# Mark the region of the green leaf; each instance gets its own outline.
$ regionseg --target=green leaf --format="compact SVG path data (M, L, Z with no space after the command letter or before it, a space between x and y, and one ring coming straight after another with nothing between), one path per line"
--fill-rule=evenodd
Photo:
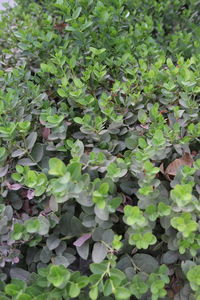
M35 186L37 183L37 173L34 171L30 170L26 173L28 174L25 176L25 182L24 180L25 185L26 185L31 188L35 187Z
M26 293L24 293L20 294L17 298L17 300L28 300L32 299L32 297Z
M52 115L54 116L47 116L47 121L50 123L57 125L57 126L63 121L64 117L65 116Z
M109 190L109 185L106 181L105 183L102 183L99 188L99 192L103 195L107 195Z
M15 223L17 224L14 224L14 228L12 234L12 238L15 240L20 240L22 237L24 229L24 225L19 223Z
M72 298L76 298L80 293L80 288L78 284L79 283L71 283L70 286L69 292L69 296Z
M139 207L135 206L126 205L124 209L124 218L125 222L129 225L133 225L144 226L146 224L146 220L144 216L143 217L143 212L141 211Z
M28 220L25 223L25 227L27 232L30 233L34 233L38 232L38 231L40 227L40 223L38 219L36 218L32 218Z
M198 225L192 218L191 214L189 213L181 213L183 214L179 217L175 217L171 219L171 225L179 231L182 232L182 233L184 237L188 237L191 233L197 230L198 226Z
M62 88L58 88L57 91L58 95L63 98L67 97L68 95L66 91Z
M20 165L16 165L16 171L21 174L23 174L24 170L24 168Z
M73 162L75 163L72 163L68 165L66 170L70 173L71 177L72 182L73 181L77 181L81 175L81 170L82 166L81 163L77 162Z
M60 265L52 265L50 268L47 278L48 281L56 287L64 287L70 278L70 273L64 266Z
M143 234L139 233L132 234L129 239L129 243L132 245L137 245L135 246L139 249L146 249L151 245L155 244L157 240L155 236L152 233L148 232Z
M133 277L132 283L130 287L130 290L133 295L137 297L137 299L140 299L142 295L146 293L147 292L149 288L147 284L145 279L147 278L141 278L143 277L139 274Z
M190 284L192 289L196 291L200 285L200 265L195 266L191 267L191 268L187 273L186 275L188 280L189 280Z
M112 294L112 280L108 279L104 284L103 291L104 296L108 296Z
M101 274L105 272L107 268L107 263L105 262L101 263L94 263L90 264L90 269L92 273L97 274Z
M86 276L81 276L78 281L78 285L80 289L81 287L81 289L85 287L89 284L89 278Z
M145 124L147 120L147 115L145 111L146 110L140 109L138 112L138 121L143 124Z
M10 283L12 284L7 284L5 288L5 291L7 295L12 296L16 296L22 291L23 291L24 286L20 284L14 284Z
M51 175L58 176L62 176L66 173L67 169L65 165L60 159L56 158L51 158L49 161L49 174Z
M125 280L126 277L124 273L121 271L115 268L112 268L110 271L110 278L113 282L115 286L120 285L123 280Z
M176 202L178 206L182 207L185 206L191 202L192 198L192 186L191 184L187 184L181 185L177 184L171 192L170 194L172 199L172 200Z
M98 298L98 286L95 286L91 287L91 288L89 292L89 295L90 299L95 300Z
M119 288L116 288L115 292L114 292L116 299L130 299L128 298L132 295L131 294L128 288L121 287L117 287Z

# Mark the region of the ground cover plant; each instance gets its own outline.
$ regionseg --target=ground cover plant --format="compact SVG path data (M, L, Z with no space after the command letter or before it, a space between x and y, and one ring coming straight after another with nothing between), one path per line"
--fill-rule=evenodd
M200 130L199 113L200 91L200 56L199 1L193 0L174 1L138 0L78 0L45 0L41 1L19 0L15 9L1 12L0 29L0 178L1 186L0 211L0 299L37 300L82 299L101 300L122 299L151 299L200 300L200 201Z

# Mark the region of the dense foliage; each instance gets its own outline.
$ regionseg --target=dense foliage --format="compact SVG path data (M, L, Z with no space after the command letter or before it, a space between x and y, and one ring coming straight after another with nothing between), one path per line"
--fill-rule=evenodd
M39 1L19 0L16 9L2 12L0 24L0 177L1 186L0 207L0 299L37 300L82 299L101 300L122 299L151 299L200 300L200 139L199 107L200 97L200 54L199 1L195 0L95 0L45 0Z

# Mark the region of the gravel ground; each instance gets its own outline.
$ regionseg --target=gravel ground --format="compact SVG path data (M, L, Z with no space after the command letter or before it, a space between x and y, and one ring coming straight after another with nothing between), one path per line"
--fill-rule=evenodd
M0 0L0 10L1 10L5 9L2 4L5 3L9 3L11 7L12 6L14 5L14 0Z

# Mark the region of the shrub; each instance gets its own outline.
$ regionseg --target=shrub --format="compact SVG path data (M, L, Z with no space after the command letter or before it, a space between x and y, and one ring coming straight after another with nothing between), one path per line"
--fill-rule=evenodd
M117 0L103 1L83 0L76 1L52 0L37 1L19 0L16 9L2 12L0 24L1 39L0 104L0 175L1 185L0 208L0 299L36 300L73 299L177 299L200 299L200 269L199 251L200 245L199 222L200 167L199 140L200 133L199 112L200 74L198 1L192 0L141 1Z

